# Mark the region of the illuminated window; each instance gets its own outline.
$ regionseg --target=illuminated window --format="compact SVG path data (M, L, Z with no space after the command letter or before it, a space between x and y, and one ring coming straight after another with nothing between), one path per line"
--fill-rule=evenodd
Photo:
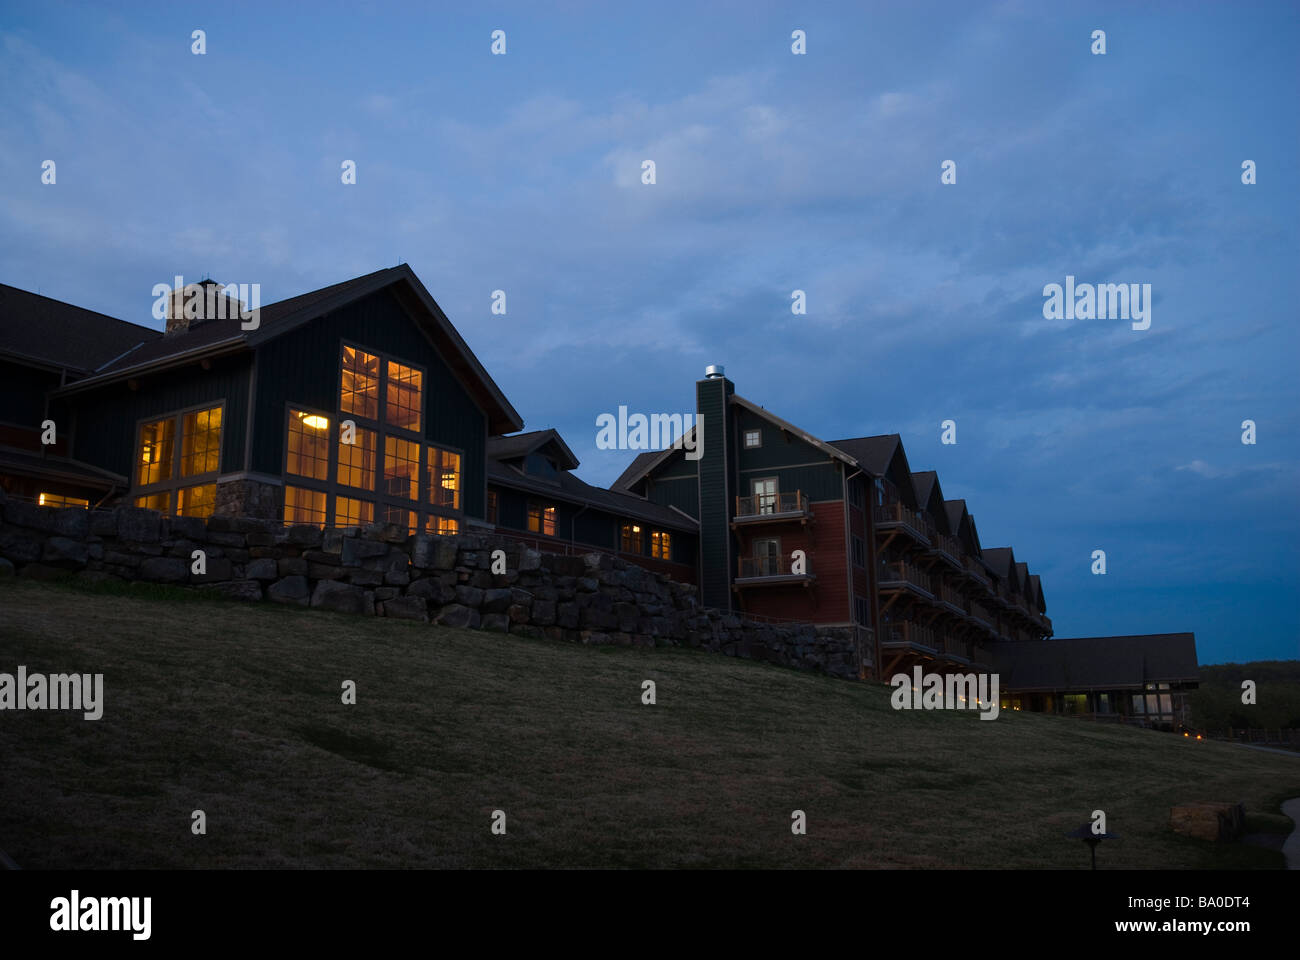
M326 517L326 493L295 486L285 485L284 521L285 525L302 524L324 526Z
M179 515L206 517L211 515L215 501L215 479L220 466L220 450L223 410L221 405L172 415L141 424L136 457L134 503L167 513L174 509ZM182 478L187 482L181 489Z
M499 524L499 518L498 495L496 491L488 491L487 496L487 518L488 522L494 525Z
M352 432L352 443L344 443L345 435L341 427L338 448L337 483L369 491L374 491L377 454L377 434L373 431L358 426Z
M384 493L390 496L413 500L417 500L419 496L419 445L414 442L391 436L385 436L384 478Z
M39 506L64 507L72 507L89 508L89 500L46 493L40 493L38 500Z
M528 511L528 529L532 532L539 533L549 536L556 536L556 508L535 503L530 503Z
M328 418L304 410L290 409L289 417L286 473L322 481L328 478L330 436Z
M446 536L453 536L459 534L459 521L454 518L439 516L429 516L426 520L426 532Z
M378 418L379 380L380 362L378 357L350 346L343 347L340 399L340 407L344 413L350 413L373 420Z
M669 532L655 531L651 533L651 556L666 560L670 559L671 547L671 540Z
M428 447L426 452L429 472L428 499L431 504L452 509L460 509L461 463L460 455L437 447Z
M171 479L174 459L174 445L175 417L143 424L141 430L137 477L137 485L141 487Z
M629 523L622 525L622 534L621 539L623 553L642 554L642 529L639 525Z
M400 428L416 432L421 429L422 372L416 369L390 360L387 364L387 381L385 419L387 423Z
M335 510L334 527L341 528L366 525L374 522L374 504L370 502L338 495L335 501Z
M212 515L215 506L216 486L215 482L191 487L180 488L177 492L177 515L195 517L206 518Z
M417 533L416 516L414 511L391 505L381 505L383 522L406 527L409 534Z
M135 500L135 506L159 511L165 513L169 513L170 501L170 492L161 492L153 494L137 497Z
M222 410L220 406L184 414L182 432L181 477L188 477L216 472L219 466L219 448L222 417Z

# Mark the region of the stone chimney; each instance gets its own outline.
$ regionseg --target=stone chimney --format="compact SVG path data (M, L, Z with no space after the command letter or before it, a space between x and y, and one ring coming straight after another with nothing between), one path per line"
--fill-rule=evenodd
M166 336L183 334L192 327L211 320L224 319L239 319L244 306L240 300L224 292L227 288L212 279L206 279L197 283L188 284L178 290L174 288L168 299L165 328L164 332Z

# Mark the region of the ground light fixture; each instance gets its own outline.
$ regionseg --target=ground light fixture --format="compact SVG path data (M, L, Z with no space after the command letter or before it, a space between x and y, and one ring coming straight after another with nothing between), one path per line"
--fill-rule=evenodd
M1093 832L1093 825L1090 821L1066 834L1067 838L1078 839L1088 844L1091 855L1091 869L1096 871L1096 849L1102 840L1111 839L1118 839L1120 835L1104 832L1099 834Z

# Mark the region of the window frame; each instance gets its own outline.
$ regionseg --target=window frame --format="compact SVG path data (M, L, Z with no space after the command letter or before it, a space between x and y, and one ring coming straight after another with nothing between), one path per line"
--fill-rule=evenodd
M327 410L313 404L286 399L281 420L282 451L280 473L284 484L307 488L326 495L326 528L331 527L337 512L337 497L371 502L376 522L381 522L391 508L414 513L414 532L425 532L430 517L455 521L459 530L465 530L466 449L429 437L429 371L427 366L389 352L371 347L347 338L339 338L334 357L332 395L334 410ZM331 421L327 475L325 481L289 473L289 432L294 410L321 416ZM378 361L376 416L372 418L342 410L344 351L349 348L376 357ZM375 458L372 487L366 488L339 483L339 448L342 422L352 420L358 430L367 430L375 436ZM421 384L419 411L421 430L412 430L389 423L387 419L388 367L391 362L419 372ZM417 453L415 481L417 496L414 500L388 494L383 486L388 437L415 444ZM454 509L426 502L430 473L429 448L452 453L459 458L459 507ZM283 523L283 503L280 516Z
M763 444L762 428L742 428L742 449L749 450L762 448ZM757 442L751 444L749 441L751 433L756 437Z
M558 504L547 501L538 500L530 498L526 503L525 520L525 525L527 532L536 534L538 536L559 537L559 515ZM554 521L555 533L545 533L545 514L548 509L554 511ZM531 526L532 515L536 507L539 517L538 530L533 530Z
M178 491L183 488L215 484L221 473L227 422L227 401L224 397L219 400L189 405L172 411L149 415L136 420L133 433L131 461L131 484L127 497L133 507L138 498L167 494L169 507L161 513L174 517L178 501ZM217 448L217 466L214 470L182 477L181 472L184 444L184 418L189 414L213 409L221 409L221 424L218 429ZM144 485L138 484L142 430L145 424L171 420L174 424L171 474L168 479Z

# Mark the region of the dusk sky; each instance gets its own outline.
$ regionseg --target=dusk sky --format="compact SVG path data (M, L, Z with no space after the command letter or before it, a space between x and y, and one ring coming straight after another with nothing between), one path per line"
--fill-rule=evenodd
M986 547L1010 545L1041 579L1057 636L1195 631L1201 663L1300 656L1300 420L1297 416L1297 224L1300 220L1300 4L896 3L142 4L0 4L0 282L154 327L152 287L175 277L261 284L262 305L404 261L414 269L530 428L557 427L582 462L582 478L608 485L636 452L597 450L595 418L603 412L694 412L694 384L709 363L723 364L740 394L823 439L900 432L913 470L937 469L946 498L966 498ZM1151 328L1135 332L1127 319L1045 319L1043 287L1076 282L1151 284ZM957 421L957 444L940 444L941 421ZM807 315L791 314L794 289L807 291ZM507 315L491 314L494 289L507 292ZM41 184L42 161L57 162L57 184ZM1095 549L1106 550L1107 575L1090 573ZM340 183L343 161L356 161L356 185ZM191 53L193 30L206 30L206 54ZM793 30L806 31L806 55L792 54ZM956 184L940 183L943 161L956 163ZM1256 421L1257 443L1241 443L1245 419ZM496 29L506 32L506 55L489 50ZM1106 54L1093 55L1093 30L1105 30ZM656 183L642 184L642 161L655 161ZM1242 184L1245 160L1255 162L1257 183Z

